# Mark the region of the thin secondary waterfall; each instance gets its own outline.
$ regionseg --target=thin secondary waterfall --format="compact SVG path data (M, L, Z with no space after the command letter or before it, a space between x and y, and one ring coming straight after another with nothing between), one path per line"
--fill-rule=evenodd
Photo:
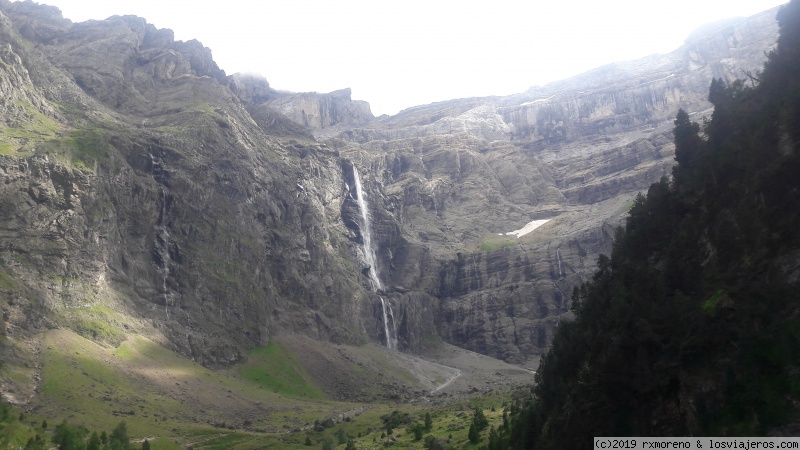
M391 324L391 334L387 334L387 339L388 343L387 345L390 349L397 350L397 336L396 323L392 308L391 303L387 301L389 317Z
M379 297L381 301L384 329L386 340L386 345L389 349L396 350L397 348L397 344L395 322L390 302L385 301L384 297ZM390 321L392 326L391 330L389 325Z
M163 298L165 306L165 312L167 319L170 319L170 296L167 284L167 280L170 274L171 257L169 251L169 246L170 234L166 224L166 203L167 201L166 194L162 189L161 193L162 201L159 222L159 241L160 247L159 251L163 266L162 270L162 286Z
M161 202L158 220L156 243L156 250L161 260L161 267L157 268L161 272L162 278L162 297L164 302L166 319L170 320L170 293L168 289L167 283L170 273L171 257L169 251L169 242L171 238L167 224L167 192L162 188L159 192ZM148 151L149 156L152 169L152 174L155 180L164 172L160 162L155 159L152 152Z
M557 249L557 257L559 273L559 278L563 278L562 266L559 249Z
M369 266L368 272L373 291L378 292L384 290L380 280L375 249L372 243L371 231L367 201L363 191L361 180L357 168L353 164L353 174L356 192L358 206L361 214L361 232L363 244L364 258ZM386 345L389 349L396 350L397 346L396 327L391 303L380 296L382 311L382 315L386 340Z

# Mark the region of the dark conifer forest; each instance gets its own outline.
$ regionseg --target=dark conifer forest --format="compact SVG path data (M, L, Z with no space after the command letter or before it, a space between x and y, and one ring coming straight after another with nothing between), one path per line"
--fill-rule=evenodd
M800 396L800 172L800 1L794 0L779 11L780 37L761 74L744 74L741 81L713 80L708 95L715 108L711 119L695 123L685 111L677 111L674 131L676 164L671 179L664 178L635 200L624 230L619 228L611 257L601 256L593 280L574 290L571 303L577 319L561 325L549 354L543 360L529 402L518 410L494 448L589 448L593 436L754 436L780 432L797 421Z

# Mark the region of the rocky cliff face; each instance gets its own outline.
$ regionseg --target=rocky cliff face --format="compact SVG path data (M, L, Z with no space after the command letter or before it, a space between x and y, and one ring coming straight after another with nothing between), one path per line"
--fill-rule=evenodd
M272 108L284 116L319 135L329 135L341 129L361 126L370 122L374 117L370 110L369 104L363 101L351 101L351 90L348 88L325 94L312 93L290 94L282 95L275 99L267 102L265 106Z
M778 35L774 9L750 18L721 22L697 31L676 52L606 66L570 79L507 97L463 99L417 107L342 132L326 143L362 165L376 191L372 197L381 199L378 215L382 261L390 285L425 293L425 304L437 304L436 329L451 343L520 363L546 350L560 315L568 311L572 286L591 276L598 254L609 252L615 227L622 222L632 196L670 172L673 163L672 120L680 107L700 118L711 111L706 98L712 78L737 79L757 72ZM551 219L544 226L521 238L498 236L538 219Z
M413 350L436 338L520 364L546 350L558 321L569 309L571 287L591 274L598 254L609 250L614 232L634 194L669 172L672 161L671 120L679 107L701 114L709 108L704 99L712 76L732 76L758 68L777 34L773 12L703 31L674 53L611 66L511 97L467 99L411 108L393 117L374 119L366 103L351 101L349 89L326 94L296 94L274 91L264 78L224 74L199 42L175 42L171 33L132 16L72 24L51 7L0 0L0 112L0 168L5 181L0 190L0 305L4 311L2 329L11 342L1 350L10 359L15 345L45 327L67 326L90 338L112 344L129 332L146 334L209 366L239 361L247 350L280 333L302 333L318 339L352 343L385 340L380 294L391 304L400 349ZM375 234L377 267L366 264L352 169L360 172ZM534 220L550 220L522 238L506 234ZM368 270L377 270L385 290L375 294L369 288Z
M241 359L248 348L266 343L277 332L302 332L319 339L343 342L378 340L379 316L373 315L373 301L359 285L360 270L353 262L358 246L345 238L347 230L339 218L344 189L339 154L316 142L281 115L274 121L259 112L257 103L273 93L256 82L226 77L198 42L174 42L169 30L158 30L136 17L116 17L100 22L73 24L51 14L51 9L28 3L0 3L3 47L0 77L6 111L0 165L5 181L0 190L2 205L2 257L4 332L13 339L24 339L43 327L68 326L89 337L112 342L128 331L148 334L206 365L228 364Z

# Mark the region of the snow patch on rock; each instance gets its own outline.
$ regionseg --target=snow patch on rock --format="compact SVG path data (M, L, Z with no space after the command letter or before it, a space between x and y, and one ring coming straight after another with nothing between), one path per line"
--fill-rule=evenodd
M540 220L535 220L528 223L522 228L514 231L503 233L498 233L499 236L506 235L514 235L519 238L533 231L537 228L543 225L552 219L542 219Z

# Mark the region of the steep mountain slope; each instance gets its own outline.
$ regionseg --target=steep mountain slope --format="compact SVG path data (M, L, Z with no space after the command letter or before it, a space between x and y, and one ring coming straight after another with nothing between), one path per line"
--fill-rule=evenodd
M352 101L348 89L328 94L297 94L275 91L263 78L224 74L199 41L175 42L172 33L130 16L74 24L62 18L57 9L32 3L0 0L0 112L0 166L5 181L0 188L0 304L3 310L1 356L8 372L36 374L35 342L45 330L62 327L110 347L139 334L209 368L243 362L251 348L267 345L271 338L297 334L340 345L387 341L387 330L395 334L401 350L417 351L438 339L511 362L524 363L547 351L560 317L569 310L568 292L595 268L596 255L611 248L613 231L636 193L667 172L673 161L668 119L679 106L696 113L710 110L704 94L710 79L757 68L776 37L775 11L721 25L692 38L675 53L607 67L564 81L505 98L464 99L413 108L392 117L374 118L365 103ZM365 256L365 231L359 199L367 199L377 259L372 265ZM3 386L18 386L19 402L33 394L35 385L8 375ZM506 234L538 219L550 221L520 238ZM371 293L370 273L378 275L385 289ZM364 180L363 193L356 188L356 172Z
M339 156L279 120L270 122L249 115L247 99L234 96L229 80L210 58L210 52L196 42L174 42L170 31L159 30L136 17L114 17L101 22L69 23L50 8L29 3L3 3L2 10L3 64L1 68L6 111L3 136L2 251L4 331L15 343L51 326L70 326L90 338L110 327L109 335L141 332L206 365L225 365L242 360L249 347L266 344L273 333L300 331L322 340L360 343L375 338L381 325L358 282L358 269L351 260L357 246L342 237L346 230L338 216L343 191ZM121 319L85 319L79 312L101 307L122 314ZM293 139L276 137L275 127Z
M590 448L592 436L719 436L796 435L800 389L800 320L800 180L797 176L800 165L800 84L800 1L794 0L778 12L781 34L756 87L714 79L710 85L709 98L714 105L713 117L701 128L683 109L677 113L674 130L676 165L672 181L665 178L650 187L647 196L637 196L624 230L619 230L610 259L602 256L592 282L575 289L572 299L578 320L563 325L540 369L532 402L507 430L515 448Z
M774 9L747 19L735 19L708 26L689 37L684 46L671 53L606 66L576 77L508 97L462 99L411 108L395 116L379 118L364 126L341 131L331 128L316 128L313 133L358 165L365 178L380 244L378 256L386 286L398 287L392 295L402 321L420 303L437 304L436 327L449 342L519 364L547 350L559 316L568 310L568 295L573 285L590 278L598 255L609 251L614 229L631 204L634 195L668 173L674 162L670 121L680 107L699 117L710 114L706 88L714 77L732 80L757 71L763 63L765 52L774 45L777 30ZM539 229L520 238L498 234L518 230L533 220L550 220ZM401 335L401 343L414 347L418 331L409 326Z

